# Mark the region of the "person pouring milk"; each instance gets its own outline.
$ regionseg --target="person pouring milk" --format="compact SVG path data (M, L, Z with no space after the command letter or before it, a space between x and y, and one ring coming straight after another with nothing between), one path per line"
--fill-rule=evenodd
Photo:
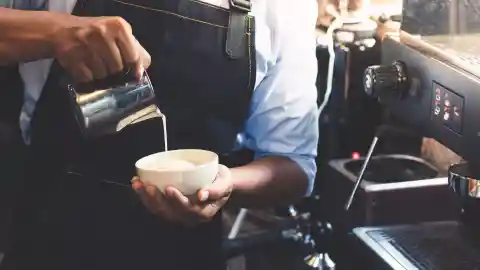
M227 203L249 208L294 203L311 192L316 172L315 160L318 135L317 94L315 85L317 70L314 29L317 9L315 0L293 1L257 0L49 0L14 0L5 2L0 10L0 59L1 71L20 75L17 81L14 76L0 83L1 91L24 91L24 102L19 120L25 143L28 147L28 161L26 165L25 188L15 220L15 243L2 262L1 269L83 269L206 269L210 270L225 269L221 248L222 237L219 211ZM156 92L158 106L168 119L168 149L204 149L217 153L221 164L216 178L193 196L183 194L174 187L166 187L162 193L135 176L135 162L141 158L164 150L161 118L155 118L130 126L115 134L83 141L77 131L78 124L72 116L61 74L68 74L73 82L80 83L101 80L126 69L134 69L139 77L147 69Z

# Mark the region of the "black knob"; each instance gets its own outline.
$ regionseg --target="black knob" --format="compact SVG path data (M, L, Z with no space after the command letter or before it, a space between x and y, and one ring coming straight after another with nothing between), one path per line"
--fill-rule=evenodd
M386 95L396 97L402 97L405 92L410 88L410 83L406 67L403 63L399 62L395 62L391 65L383 65L371 66L367 68L364 74L364 87L365 91L369 96L378 97L380 98Z

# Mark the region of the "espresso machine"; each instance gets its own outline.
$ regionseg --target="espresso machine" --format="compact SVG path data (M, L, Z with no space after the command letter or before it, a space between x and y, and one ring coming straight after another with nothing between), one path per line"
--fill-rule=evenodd
M368 67L364 75L365 92L376 99L398 120L410 127L414 131L426 137L433 138L456 153L464 159L461 163L451 165L448 174L450 192L455 195L459 218L453 220L429 222L417 224L354 228L352 240L352 256L357 266L362 265L361 269L409 269L469 270L480 269L480 123L480 54L480 2L472 0L404 0L400 31L386 31L382 37L382 64ZM372 144L370 155L374 150L377 140L381 139L381 134L377 134ZM355 192L346 206L346 211L355 201ZM362 171L368 166L369 159L367 155ZM361 172L357 182L362 180Z

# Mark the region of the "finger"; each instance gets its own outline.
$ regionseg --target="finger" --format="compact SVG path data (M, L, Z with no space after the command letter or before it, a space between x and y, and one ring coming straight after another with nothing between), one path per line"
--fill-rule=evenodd
M109 74L116 74L120 72L124 69L123 61L121 53L114 39L108 38L102 38L101 43L102 46L98 46L97 51L101 57L107 68Z
M191 206L189 199L185 196L177 189L173 187L167 187L165 190L165 194L171 203L178 207L182 208L187 209Z
M121 54L119 48L118 48L114 38L111 37L106 31L104 26L99 26L97 31L91 31L88 35L86 44L88 45L91 53L99 57L102 61L107 70L108 74L113 74L118 73L123 70L123 62Z
M144 69L148 69L150 67L151 63L151 55L140 45L141 50L140 51L140 57L142 65Z
M149 195L146 190L146 188L143 183L138 179L140 178L134 178L134 180L132 180L132 187L139 197L144 206L148 208L150 211L154 211L150 200Z
M106 77L107 75L107 68L102 59L95 54L97 53L92 53L91 57L88 60L88 67L92 72L92 76L94 80L98 79L102 79Z
M148 196L149 201L151 205L155 205L157 203L160 205L162 203L162 199L163 198L159 197L158 190L155 186L146 186L146 188L145 189Z
M337 10L336 6L335 6L332 4L327 4L326 8L325 6L325 11L327 14L336 18L340 17L340 13Z
M156 188L151 186L145 186L138 177L134 177L132 180L132 187L135 191L144 205L150 211L154 214L157 214L159 210L159 204L156 203L154 198L156 195Z
M153 186L147 186L148 199L149 207L154 209L154 214L158 215L167 220L174 222L183 222L183 218L178 208L169 201L165 199L164 195L160 191L157 187Z
M138 176L134 176L131 181L132 187L135 191L142 189L144 189L144 187L143 182L141 182L139 177Z
M119 36L116 41L118 47L120 51L123 61L124 64L128 67L137 68L140 59L138 51L136 47L136 42L134 37L130 34L125 31L121 31L120 35Z
M81 83L89 82L93 80L93 76L92 72L87 66L87 65L82 62L78 63L76 63L73 68L69 69L73 77L76 82Z
M203 213L203 207L195 205L192 205L188 198L175 188L171 187L166 187L166 193L167 199L169 204L174 210L176 214L176 220L185 226L190 228L194 227L200 223L210 219L210 216Z
M141 82L143 75L145 71L145 70L141 64L140 62L139 62L136 68L136 75L135 75L138 81Z
M198 198L202 203L208 200L212 200L214 201L219 200L227 196L229 196L232 191L231 176L230 170L225 165L219 165L219 171L217 176L214 182L198 192Z
M218 205L214 203L210 204L209 204L202 209L199 214L200 217L202 217L199 221L204 223L210 221L219 211L221 207Z
M158 192L159 193L158 189L154 186L147 186L144 188L145 192L142 197L142 201L145 205L153 214L160 215L165 218L169 218L170 216L168 211L168 207L165 207L165 203L163 199L159 196Z
M137 63L136 70L136 74L137 78L141 79L146 69L150 66L151 62L151 57L149 53L141 46L139 42L135 38L136 45L139 55L139 60Z

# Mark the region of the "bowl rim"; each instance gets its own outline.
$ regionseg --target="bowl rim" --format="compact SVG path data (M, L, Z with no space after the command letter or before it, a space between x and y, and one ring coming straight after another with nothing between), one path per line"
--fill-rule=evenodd
M135 168L138 170L154 172L188 172L200 169L209 166L213 163L219 163L219 158L218 154L212 151L207 150L203 149L193 149L187 148L189 149L178 149L159 152L153 153L149 155L143 157L139 159L135 162ZM159 170L151 169L147 169L139 166L140 163L154 156L159 155L165 155L177 152L199 152L211 154L212 158L212 159L204 163L196 165L192 168L186 169Z

